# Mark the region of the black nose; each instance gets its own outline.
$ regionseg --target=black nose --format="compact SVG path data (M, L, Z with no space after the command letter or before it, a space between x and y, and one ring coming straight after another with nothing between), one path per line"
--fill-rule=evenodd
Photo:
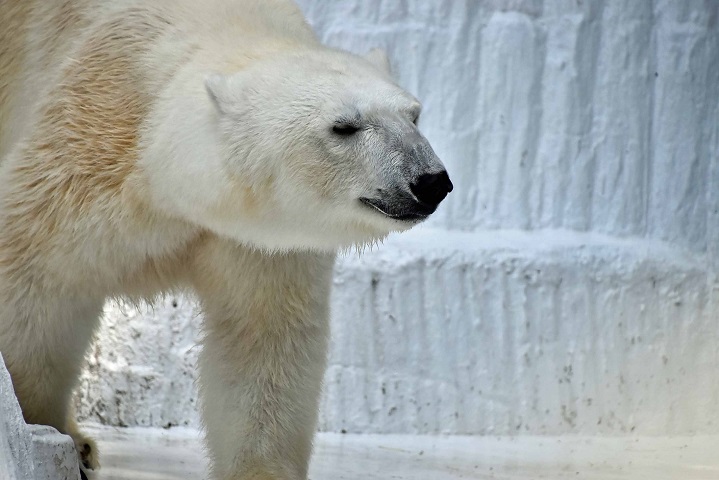
M410 186L411 191L420 202L436 206L445 198L448 193L452 191L453 187L446 171L434 174L423 174L413 183Z

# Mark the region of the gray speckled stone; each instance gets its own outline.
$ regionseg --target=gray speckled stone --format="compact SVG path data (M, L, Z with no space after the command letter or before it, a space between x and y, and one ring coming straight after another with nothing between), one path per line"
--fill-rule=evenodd
M15 396L10 376L0 354L0 471L4 480L79 480L80 476L76 452L71 438L60 433L52 427L36 425L25 425L19 404Z

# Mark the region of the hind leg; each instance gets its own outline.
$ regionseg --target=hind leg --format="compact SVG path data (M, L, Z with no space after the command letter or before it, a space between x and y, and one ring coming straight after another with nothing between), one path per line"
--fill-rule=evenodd
M67 420L67 429L66 433L73 438L78 454L79 459L84 468L92 470L99 468L99 452L97 448L95 440L89 437L80 431L75 419L74 413L69 412Z
M98 465L95 444L77 431L74 419L68 422L72 392L81 370L85 353L91 341L102 310L103 299L89 299L81 295L73 295L63 291L53 295L30 294L28 288L22 297L13 301L5 291L0 302L0 349L12 378L14 388L27 423L49 425L64 433L70 434L75 441L80 459L85 467L93 469Z

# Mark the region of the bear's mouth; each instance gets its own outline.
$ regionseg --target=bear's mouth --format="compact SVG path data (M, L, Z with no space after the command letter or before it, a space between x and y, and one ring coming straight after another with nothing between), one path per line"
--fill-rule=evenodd
M412 202L412 205L402 205L406 208L394 208L381 200L362 197L358 200L366 206L373 209L385 216L392 219L407 222L418 222L426 219L434 210L423 204L416 202Z

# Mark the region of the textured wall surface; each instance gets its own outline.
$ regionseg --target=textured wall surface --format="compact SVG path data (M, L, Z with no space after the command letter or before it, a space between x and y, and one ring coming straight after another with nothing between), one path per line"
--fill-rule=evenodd
M719 1L412 0L351 0L335 2L299 1L310 21L326 43L361 53L378 46L388 49L398 80L426 105L419 125L447 165L456 189L425 228L390 240L362 257L348 256L338 262L333 295L333 341L319 427L332 431L428 433L676 433L719 432L719 281ZM187 298L169 298L149 312L112 304L77 398L82 418L117 425L197 425L194 361L199 320Z
M498 231L471 233L425 229L391 239L374 252L342 258L336 269L333 299L333 338L320 426L327 431L512 434L517 433L686 433L719 431L719 403L717 303L715 276L706 269L706 258L656 242L637 242L600 235L562 231ZM194 342L200 320L187 299L168 299L149 313L127 306L109 306L107 321L80 390L79 403L83 418L114 425L197 425L194 361L198 352Z
M310 20L327 43L361 53L374 45L388 49L400 82L425 102L421 127L453 174L457 188L432 224L465 231L480 228L560 228L666 240L699 252L719 248L717 213L708 206L717 206L719 147L719 5L714 0L596 1L534 0L475 1L463 0L325 2L301 0Z
M61 434L52 427L37 425L26 425L19 405L15 396L10 375L0 354L0 479L5 480L80 480L80 472L74 443L69 436Z

